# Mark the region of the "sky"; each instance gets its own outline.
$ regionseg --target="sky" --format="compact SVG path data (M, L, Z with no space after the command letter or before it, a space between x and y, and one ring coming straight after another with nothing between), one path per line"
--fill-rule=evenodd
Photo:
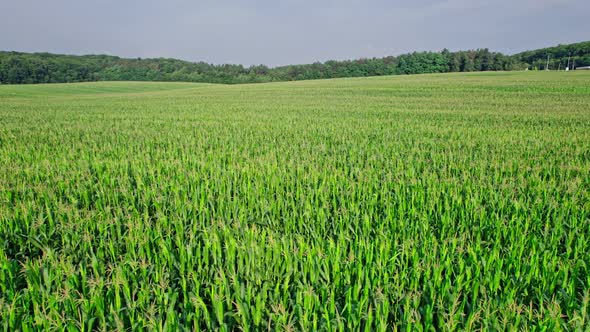
M418 0L410 1L382 0L159 0L0 0L0 51L47 52L66 54L107 54L134 58L169 57L192 61L203 61L216 64L229 63L248 65L263 64L271 66L308 63L319 61L379 57L426 50L437 51L447 48L453 50L485 48L510 54L525 50L568 43L590 40L590 7L587 0Z

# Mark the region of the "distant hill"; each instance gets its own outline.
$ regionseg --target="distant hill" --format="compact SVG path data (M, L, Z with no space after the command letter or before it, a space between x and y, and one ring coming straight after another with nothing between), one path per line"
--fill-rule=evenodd
M569 68L572 69L574 65L577 67L586 66L590 66L590 41L577 43L562 45L523 52L513 55L513 58L520 62L527 64L529 69L544 69L547 65L547 60L549 55L549 70L564 70L568 65L569 60Z
M445 49L439 52L417 52L395 56L355 60L318 62L310 64L284 66L271 68L263 65L246 67L232 64L215 65L202 62L191 62L167 58L145 59L131 59L105 55L87 55L81 56L40 53L0 52L0 83L6 84L79 82L92 81L178 81L234 84L332 78L431 73L483 71L502 71L543 68L550 53L550 69L565 68L569 54L578 66L590 65L590 41L568 45L560 45L555 47L525 52L510 56L484 49L451 52Z

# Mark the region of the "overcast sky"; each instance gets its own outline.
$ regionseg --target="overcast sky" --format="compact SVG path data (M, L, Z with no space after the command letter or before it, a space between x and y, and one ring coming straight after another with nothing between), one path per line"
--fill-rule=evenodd
M271 66L329 60L394 55L417 50L466 49L483 48L510 53L562 43L590 40L590 4L585 0L418 0L410 1L378 0L160 0L0 0L0 50L29 52L38 51L72 54L108 54L126 57L171 57L194 61L217 63L266 64Z

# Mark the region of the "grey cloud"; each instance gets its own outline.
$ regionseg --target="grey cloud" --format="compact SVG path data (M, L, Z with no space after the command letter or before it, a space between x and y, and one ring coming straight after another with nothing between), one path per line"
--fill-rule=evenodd
M466 49L484 47L509 53L534 48L589 39L587 33L590 29L589 11L585 0L426 0L410 1L362 0L290 0L284 1L192 0L147 1L133 0L52 0L0 0L0 50L43 51L78 54L105 53L129 57L172 57L195 61L222 63L262 64L277 65L339 59L393 55L415 50Z

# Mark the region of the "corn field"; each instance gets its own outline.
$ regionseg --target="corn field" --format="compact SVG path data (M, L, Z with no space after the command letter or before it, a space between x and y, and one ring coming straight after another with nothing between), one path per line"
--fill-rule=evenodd
M5 331L108 331L112 330L197 331L438 331L471 330L585 331L590 328L590 72L512 72L402 76L225 86L183 83L96 83L0 86L0 327Z

